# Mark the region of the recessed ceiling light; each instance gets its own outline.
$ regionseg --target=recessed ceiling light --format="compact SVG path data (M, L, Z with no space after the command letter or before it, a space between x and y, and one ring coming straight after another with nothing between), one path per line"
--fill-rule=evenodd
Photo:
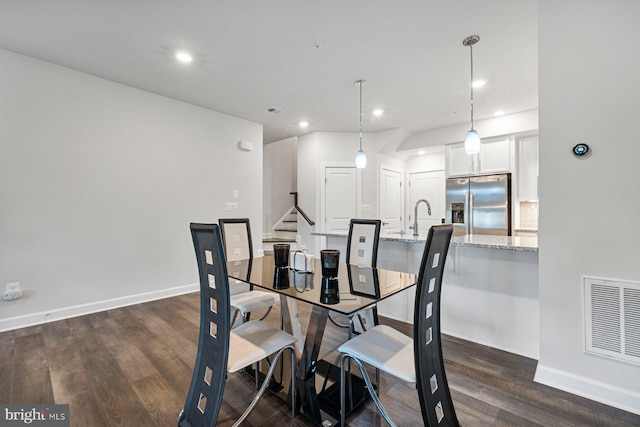
M501 116L505 114L506 113L502 110L498 110L494 112L494 116Z
M423 155L427 153L425 152L427 151L422 150L418 151L419 156L420 155Z
M372 114L377 117L381 116L384 112L384 110L382 109L377 109L373 110Z
M193 61L193 56L189 53L185 51L180 51L176 52L175 56L177 60L183 63L189 63Z
M475 80L472 85L474 88L478 88L483 87L486 83L486 81L484 80Z
M301 128L305 128L308 127L309 123L305 121L301 121L300 123L299 121L299 125Z

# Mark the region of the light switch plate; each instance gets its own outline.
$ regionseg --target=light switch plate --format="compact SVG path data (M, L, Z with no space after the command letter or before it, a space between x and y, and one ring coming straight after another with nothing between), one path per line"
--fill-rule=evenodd
M6 284L6 291L13 291L20 290L20 283L18 282L12 282L14 283L10 283Z

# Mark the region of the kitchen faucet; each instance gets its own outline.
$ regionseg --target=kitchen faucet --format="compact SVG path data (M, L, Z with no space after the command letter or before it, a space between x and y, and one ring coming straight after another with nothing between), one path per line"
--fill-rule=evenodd
M413 229L413 236L417 236L419 235L417 217L418 207L421 202L423 202L426 204L428 211L428 215L432 215L431 208L429 201L426 199L419 199L416 203L414 210L414 221L413 225L408 228Z

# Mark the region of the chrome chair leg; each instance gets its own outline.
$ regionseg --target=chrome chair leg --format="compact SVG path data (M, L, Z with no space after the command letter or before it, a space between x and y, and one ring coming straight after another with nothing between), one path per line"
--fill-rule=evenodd
M270 313L273 306L269 306L265 314L259 319L257 320L261 320L260 321L265 319L269 314Z
M233 311L230 317L231 318L230 325L232 329L233 327L233 326L237 319L240 312L238 309L232 308L232 312ZM243 318L244 320L244 317Z
M258 390L260 385L259 382L260 363L260 361L259 361L254 364L255 381L255 386L256 390Z
M273 374L279 358L284 352L285 349L289 349L295 356L295 345L290 346L286 347L277 352L272 363L271 364L265 379L260 389L254 398L249 406L242 415L233 425L233 427L239 426L247 417L255 407L262 396L268 387L271 378ZM295 357L292 357L292 371L295 367ZM295 395L295 384L292 380L292 387L294 387L292 391L294 397ZM292 404L295 409L295 399L295 398L292 398ZM292 413L295 417L295 410L292 411Z
M393 422L380 401L377 395L373 390L373 386L370 380L365 368L361 362L356 358L347 353L343 353L340 362L340 409L341 425L345 427L346 415L346 409L345 376L345 359L349 358L355 362L359 368L369 393L381 414L390 427L397 427L397 425Z
M362 316L359 313L355 315L357 316L359 323L360 321L360 326L363 332L363 333L367 331L367 329L365 325L365 321L364 321Z
M340 328L348 328L348 325L342 324L340 323L336 320L332 318L331 313L330 313L328 317L328 318L331 322L332 323L336 326Z
M295 373L296 359L295 346L290 347L291 369L291 387L290 392L291 396L292 416L294 419L296 408L296 400L295 383L296 377Z
M349 317L348 334L348 340L351 340L353 335L354 330L353 317Z

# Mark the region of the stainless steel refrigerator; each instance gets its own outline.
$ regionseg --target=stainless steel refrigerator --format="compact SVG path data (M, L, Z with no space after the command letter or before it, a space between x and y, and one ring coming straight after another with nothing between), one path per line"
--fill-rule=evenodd
M454 235L467 234L498 235L511 236L511 174L506 174L453 178L447 179L446 188L446 222L454 224Z

